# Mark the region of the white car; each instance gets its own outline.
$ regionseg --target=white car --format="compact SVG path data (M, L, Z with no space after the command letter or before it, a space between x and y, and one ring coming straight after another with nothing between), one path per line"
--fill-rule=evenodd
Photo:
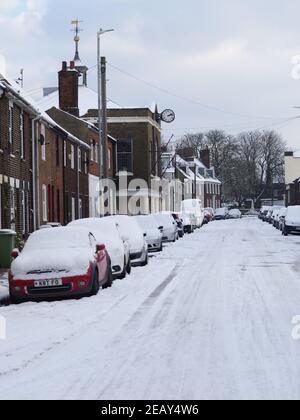
M204 217L205 217L201 202L199 199L190 199L182 201L181 210L182 214L186 216L190 216L193 221L194 219L195 227L197 228L201 228L204 222Z
M71 222L68 226L83 226L89 229L93 233L96 238L97 242L105 244L109 255L111 259L112 269L114 279L124 279L126 275L131 273L131 265L129 247L127 243L122 239L117 226L115 222L106 218L91 218L87 219L82 219Z
M157 221L158 225L162 228L163 238L163 242L176 242L179 238L177 223L176 222L171 214L167 214L157 213L158 214L154 214L154 216Z
M112 220L116 223L119 230L121 236L123 240L129 244L130 256L132 266L146 266L149 260L148 251L148 245L146 239L145 234L142 230L137 222L133 217L122 215L116 216L110 216L105 219Z
M300 233L300 206L291 206L287 208L287 211L285 219L283 225L283 235L286 236L293 232L296 233Z
M147 215L143 216L136 216L135 219L138 223L141 228L146 234L146 239L148 246L148 250L152 252L161 252L163 249L163 237L162 228L156 219L153 215Z
M238 209L233 209L229 211L228 216L229 219L240 219L242 218L242 214L240 210Z

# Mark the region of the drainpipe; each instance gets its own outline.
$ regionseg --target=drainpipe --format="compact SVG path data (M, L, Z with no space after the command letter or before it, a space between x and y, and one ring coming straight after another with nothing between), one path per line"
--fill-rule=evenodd
M37 230L37 193L39 189L38 187L37 189L37 175L38 163L37 165L38 152L36 149L36 136L35 123L40 120L40 116L35 117L37 118L32 119L32 123L31 121L32 127L32 187L33 217L33 231Z

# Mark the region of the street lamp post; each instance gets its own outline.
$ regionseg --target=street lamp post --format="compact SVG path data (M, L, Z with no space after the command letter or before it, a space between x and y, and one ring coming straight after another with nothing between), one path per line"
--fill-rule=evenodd
M101 44L100 40L102 35L109 32L113 32L114 29L105 30L101 29L97 33L97 56L98 78L98 116L99 138L99 183L105 176L104 169L106 165L105 160L107 155L107 151L105 150L106 146L106 140L102 134L103 133L102 126L102 111L103 107L102 98L102 91L101 87L102 83L102 76L101 53Z

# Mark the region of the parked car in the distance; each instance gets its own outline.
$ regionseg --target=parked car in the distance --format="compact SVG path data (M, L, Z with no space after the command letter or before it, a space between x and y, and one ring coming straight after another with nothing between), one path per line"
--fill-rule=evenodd
M190 199L182 201L181 208L182 206L181 211L183 215L190 215L195 224L195 228L199 228L203 225L204 219L204 212L202 208L201 201L198 199Z
M65 228L47 229L37 231L30 236L21 254L16 250L12 252L13 261L9 275L9 282L10 298L13 303L19 303L27 301L38 301L47 299L73 298L96 295L101 287L110 287L113 280L110 259L104 244L98 244L94 236L88 229L64 227Z
M218 221L222 220L226 220L228 216L228 209L224 207L222 208L216 209L214 217L214 220Z
M184 229L184 225L182 217L180 213L171 212L165 211L161 212L161 214L167 215L171 215L175 221L177 225L177 230L179 238L183 238L183 237L185 233Z
M296 233L300 233L300 206L290 206L292 207L288 207L283 225L283 229L282 231L284 236L288 236L292 232Z
M112 220L116 223L119 230L121 236L124 241L128 242L130 251L130 257L132 266L146 266L149 260L148 251L148 245L146 239L146 234L141 228L137 222L133 217L122 215L115 216L110 216L104 219Z
M161 252L163 249L163 227L159 225L156 219L153 215L145 215L143 216L136 216L135 219L138 223L141 228L146 234L146 239L148 246L149 252Z
M214 209L212 208L205 208L204 210L204 214L205 222L208 223L212 221L213 221L214 217Z
M126 275L131 273L131 265L129 244L121 238L117 225L114 221L106 218L90 218L86 219L81 219L71 222L68 226L83 226L90 230L94 235L98 243L104 243L106 247L111 260L112 270L114 279L124 279Z
M177 223L175 221L172 215L170 214L156 213L158 214L154 214L158 224L163 228L163 242L175 242L179 239Z
M240 219L242 218L242 214L240 210L238 209L233 209L229 211L228 214L227 218L230 219Z
M280 210L278 219L279 219L278 225L278 229L282 232L283 230L285 219L287 213L287 209L288 208L284 207Z
M285 207L279 206L277 207L275 207L273 211L272 218L272 222L273 226L277 229L279 229L279 219L280 211Z

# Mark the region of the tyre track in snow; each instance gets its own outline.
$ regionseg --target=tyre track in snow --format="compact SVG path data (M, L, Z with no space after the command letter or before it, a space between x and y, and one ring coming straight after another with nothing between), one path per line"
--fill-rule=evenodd
M95 329L107 322L116 308L120 308L124 302L128 299L128 295L131 292L126 292L123 297L119 299L110 307L105 306L105 313L101 319L102 320L96 319L92 322L88 322L75 332L74 332L67 337L63 343L59 343L64 347L59 349L60 354L68 351L68 347L74 346L74 342L84 340L85 336L90 334L86 332L93 328ZM42 369L45 357L50 359L53 355L53 354L57 349L52 346L48 346L46 349L33 355L30 360L27 360L16 369L14 368L8 371L2 371L2 376L6 375L19 374L19 380L22 381L22 376L27 374L23 371L29 367L37 369L39 364ZM150 284L149 290L150 295L146 299L146 301L154 297L164 290L164 289L173 278L169 275L162 283L158 285L154 291ZM113 338L123 328L123 324L126 320L124 321L121 315L120 323L117 327L117 332L112 333L107 331L107 335L109 338L112 334ZM77 305L81 302L74 302L74 310ZM34 377L38 377L35 379L39 379L39 375L34 374ZM140 305L141 306L145 305L145 301L143 301ZM175 270L171 267L168 272ZM158 260L159 260L159 256L153 260ZM140 274L145 270L139 270ZM69 388L71 393L72 384ZM79 380L75 379L74 384ZM130 277L126 280L130 282ZM30 304L27 304L27 310L28 308ZM134 287L138 287L137 283ZM89 303L87 299L85 303ZM22 309L19 305L18 309ZM110 291L106 291L107 294ZM138 307L136 311L138 313ZM160 262L157 261L156 264Z

